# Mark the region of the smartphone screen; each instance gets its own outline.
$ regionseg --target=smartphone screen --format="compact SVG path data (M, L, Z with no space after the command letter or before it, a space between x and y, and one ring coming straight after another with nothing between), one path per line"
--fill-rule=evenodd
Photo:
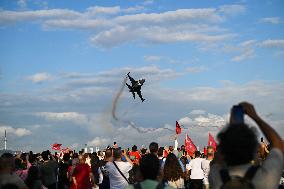
M231 121L232 121L233 124L240 124L244 123L244 112L242 107L240 106L233 106L231 115L232 117Z

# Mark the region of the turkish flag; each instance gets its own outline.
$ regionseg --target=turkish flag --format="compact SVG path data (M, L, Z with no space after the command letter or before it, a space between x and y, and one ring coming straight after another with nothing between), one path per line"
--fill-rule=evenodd
M62 144L54 143L52 146L52 150L60 150L60 148Z
M212 146L214 149L214 151L216 151L217 143L212 135L209 133L208 144L208 146Z
M186 135L185 144L185 148L187 152L188 152L191 157L193 154L197 149L193 142L192 141L189 137L190 136Z
M181 132L181 128L178 122L176 120L176 134L180 134Z

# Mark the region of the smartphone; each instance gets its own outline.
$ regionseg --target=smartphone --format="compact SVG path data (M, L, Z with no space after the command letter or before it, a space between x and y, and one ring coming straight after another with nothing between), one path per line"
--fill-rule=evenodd
M232 108L231 113L231 124L243 124L244 122L244 111L242 107L243 106L238 105L234 105Z

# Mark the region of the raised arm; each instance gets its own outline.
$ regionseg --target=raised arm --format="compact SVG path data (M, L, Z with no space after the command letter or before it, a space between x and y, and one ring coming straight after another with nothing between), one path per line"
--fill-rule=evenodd
M272 147L277 148L282 151L283 154L284 152L284 148L283 143L281 138L278 134L272 127L259 117L254 108L253 105L247 102L243 102L239 104L243 107L245 113L255 121L260 129L263 133L272 146Z

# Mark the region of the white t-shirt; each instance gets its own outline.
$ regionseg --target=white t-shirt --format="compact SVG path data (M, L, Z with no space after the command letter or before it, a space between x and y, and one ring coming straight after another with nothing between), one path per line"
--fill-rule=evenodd
M125 179L120 173L117 169L112 162L107 162L106 165L106 170L108 171L109 175L110 185L110 189L124 189L128 186L128 182ZM120 170L124 175L127 178L129 178L129 173L128 173L132 168L132 164L128 163L130 162L115 161L115 162Z
M203 183L205 184L209 184L208 175L209 177L210 168L210 164L211 160L204 159L201 163L201 167L204 173L204 178Z
M193 179L203 179L204 177L204 173L202 169L201 168L201 162L205 159L201 158L196 158L192 160L186 165L186 169L189 170L191 170L191 173L190 178Z
M279 149L275 148L273 148L270 152L263 164L257 171L252 180L252 184L253 183L255 188L260 189L277 189L283 168L284 164L284 159L283 154ZM210 188L215 189L219 189L222 185L223 184L219 173L221 168L218 164L214 164L211 166L211 170L209 176ZM243 165L228 167L229 175L234 175L242 177L244 176L249 167L251 167L251 164L245 164Z

